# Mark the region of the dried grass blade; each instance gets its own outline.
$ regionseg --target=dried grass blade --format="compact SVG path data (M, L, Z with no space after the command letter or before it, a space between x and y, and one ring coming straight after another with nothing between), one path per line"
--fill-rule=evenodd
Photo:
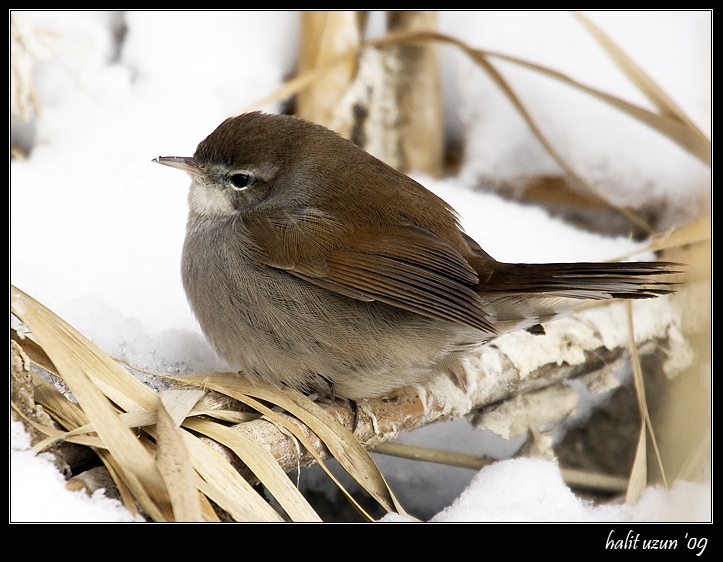
M204 390L200 389L184 389L180 390L166 390L160 393L160 398L165 410L171 417L176 427L180 426L187 416L188 417L198 401L206 394Z
M371 452L426 462L431 462L475 470L479 470L486 466L495 463L496 459L489 457L482 457L461 453L411 445L390 441L379 444Z
M77 404L72 403L67 399L52 385L33 372L33 382L35 389L35 398L38 403L43 405L48 412L52 414L54 419L67 428L72 429L87 425L88 420L84 413ZM117 464L107 450L97 447L93 447L94 452L98 455L114 481L125 506L134 516L139 514L130 488L122 479L120 471L116 468ZM159 521L164 520L164 516L156 507L150 499L145 504L150 506L149 515ZM147 497L141 486L141 494Z
M168 412L162 399L157 411L156 435L157 447L156 461L166 484L176 522L199 522L203 520L199 493L195 486L196 474L191 465L188 449L185 445L182 431Z
M46 433L49 436L35 444L30 450L33 454L38 454L56 443L61 441L73 443L90 447L97 449L106 449L105 444L100 438L86 435L84 431L77 435L74 431L68 432L64 432L57 430L52 430L37 423L32 420L26 420L37 429Z
M124 505L134 517L140 516L138 509L131 490L126 484L119 473L116 469L116 464L108 452L103 450L98 453L100 458L115 483Z
M363 47L375 44L384 44L389 42L433 40L455 45L476 61L490 57L497 58L521 66L548 76L595 97L638 120L660 133L664 135L707 165L711 165L711 141L671 102L664 105L666 109L662 115L635 105L620 98L583 84L556 70L515 57L496 52L473 48L458 39L440 33L421 31L417 32L402 32L388 35L377 40L366 43ZM663 93L651 80L653 88ZM665 94L661 95L657 100L662 100Z
M688 458L678 474L678 478L682 480L695 481L699 476L701 467L710 463L712 438L711 427L709 426L704 433L693 453Z
M597 98L611 106L643 123L652 129L665 136L705 164L711 166L711 141L699 131L691 129L679 121L667 115L662 115L636 105L620 98L581 83L558 71L527 61L499 53L488 51L477 51L491 57L498 58L541 73Z
M50 446L57 441L65 441L84 445L94 447L106 448L103 442L96 437L86 435L95 432L93 425L89 423L66 432L61 431L50 428L39 429L49 435L49 437L36 444L31 450L37 453ZM119 414L120 418L128 428L136 428L150 426L156 424L157 418L156 412L142 411Z
M628 78L658 109L664 115L669 116L682 124L691 131L705 138L705 136L698 128L677 105L619 46L588 18L580 12L571 12L574 16L600 45L612 60Z
M202 493L199 488L199 498L201 507L201 511L202 515L204 521L209 522L221 522L221 520L211 504L209 500L206 495ZM196 473L195 477L196 485L197 490L198 488L198 483L203 481Z
M627 301L627 305L629 328L631 347L631 360L633 368L634 378L634 383L640 409L641 417L644 422L644 426L647 427L656 456L665 489L669 489L661 456L648 410L642 371L640 364L634 330L633 305L631 301Z
M128 478L127 483L137 498L145 497L154 499L145 508L163 519L170 515L167 492L162 477L149 453L138 441L135 435L122 422L112 405L94 382L98 380L98 373L119 370L126 376L133 378L69 325L45 307L15 287L11 285L11 308L13 313L25 323L57 369L77 400L80 406L119 465L119 471ZM112 373L109 378L118 377L118 373ZM120 392L112 392L116 397Z
M35 390L35 401L43 406L47 411L52 412L54 420L67 429L70 430L80 427L88 423L88 418L77 404L71 402L54 386L38 375L37 373L33 372L32 377Z
M370 522L375 521L362 507L328 468L320 455L299 426L286 417L279 414L268 408L262 403L249 396L245 396L245 401L248 405L256 409L272 422L290 434L310 453L317 463L348 500L362 516L366 520Z
M348 500L367 521L375 521L362 507L344 487L327 467L324 463L322 458L298 426L251 397L246 395L241 392L236 392L231 388L226 388L229 396L234 396L237 400L242 401L256 410L273 422L277 424L293 435L309 452L319 465L326 473ZM207 375L199 375L199 379L204 386L207 381ZM189 382L189 377L187 376L182 379L187 384L199 384L194 382Z
M57 371L54 366L41 347L35 341L28 337L21 337L15 329L11 329L11 339L17 342L22 348L32 363L50 373L57 376Z
M92 447L103 447L102 441L98 438L84 435L80 436L75 436L71 434L74 432L67 432L51 427L43 425L32 419L27 417L15 403L11 401L11 407L16 413L20 417L27 423L42 433L48 436L35 444L30 450L33 454L38 454L47 448L59 441L68 441Z
M159 399L157 394L138 380L81 334L59 317L34 299L12 286L13 312L25 323L56 367L60 369L51 352L54 343L59 343L70 359L84 367L87 374L101 391L125 411L142 410L140 409L155 410ZM43 342L34 328L29 325L19 308L28 313L49 330L49 342Z
M624 478L584 470L568 469L561 468L561 472L563 479L567 485L572 487L614 493L620 493L625 492L628 488L629 480Z
M200 477L196 482L196 487L228 513L237 521L260 522L283 522L282 518L249 484L224 458L220 453L183 429L184 441L190 452L193 466Z
M196 419L186 419L184 426L209 437L231 449L252 472L256 475L293 521L321 522L317 514L283 471L274 457L258 442L230 428L208 420Z
M407 515L394 496L370 455L353 435L332 416L299 392L287 389L281 390L267 385L253 384L239 377L221 373L211 373L187 377L173 377L178 381L205 386L227 394L241 401L248 402L248 396L253 396L274 403L298 418L318 435L332 454L357 482L388 511L395 511ZM295 428L287 424L286 428L293 432ZM313 448L309 448L310 453L314 454ZM285 423L284 419L280 418L281 423ZM298 431L294 434L299 438Z
M221 421L231 422L236 424L251 421L260 417L258 414L253 413L241 412L234 410L199 409L194 408L189 414L189 416L199 416L203 415L217 419Z
M394 442L384 442L373 449L373 452L404 458L466 468L473 470L479 470L494 463L496 459L489 457L483 457ZM608 492L625 492L627 485L626 479L588 471L567 469L561 468L563 479L568 486L598 490Z
M641 251L656 251L674 249L701 243L706 242L710 243L712 236L712 228L711 215L709 214L692 223L669 233L664 233L654 236L649 245Z
M160 522L168 522L173 520L173 513L166 493L166 501L160 502L147 491L136 472L132 472L114 456L112 451L96 448L94 450L111 474L119 490L125 489L128 493L123 499L124 503L132 513L136 512L135 508L128 507L136 501L143 508L153 521Z
M473 59L482 67L513 104L526 122L530 129L542 144L546 150L558 163L573 181L572 185L583 191L587 195L601 203L606 207L616 211L647 232L652 234L653 230L648 224L629 209L617 206L600 193L583 177L579 174L555 148L539 127L525 106L509 84L491 63L478 51L473 55Z
M646 425L644 420L642 420L637 447L626 493L626 504L634 504L639 500L647 486L647 458Z
M662 95L653 95L655 105L665 108L661 115L635 105L615 96L585 85L555 70L511 56L486 50L476 49L453 37L433 31L404 31L388 34L381 38L366 42L358 47L347 51L308 72L304 73L289 81L276 91L243 111L249 111L271 102L275 102L300 92L308 87L320 76L325 74L338 64L348 59L356 58L362 50L366 48L405 42L424 42L435 41L454 45L479 63L489 57L499 58L544 74L598 98L621 111L642 122L667 137L707 165L711 166L711 141L671 102L663 102L668 97L648 78L652 86L643 90L647 95L657 89ZM541 138L546 148L552 145ZM511 90L503 90L509 98ZM567 165L562 165L566 171L572 169ZM523 117L530 123L529 117L522 113ZM540 138L540 131L532 130ZM559 155L552 154L558 160Z

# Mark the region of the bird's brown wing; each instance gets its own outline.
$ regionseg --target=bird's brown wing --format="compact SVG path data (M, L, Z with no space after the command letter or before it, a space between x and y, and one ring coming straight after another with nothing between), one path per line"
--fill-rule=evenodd
M442 239L425 229L412 225L390 226L367 226L350 230L317 209L302 209L266 211L247 215L243 222L257 246L259 259L269 266L285 270L302 279L340 294L363 301L378 301L432 318L468 325L491 335L495 335L494 320L484 308L482 301L473 288L478 282L477 275L465 258Z

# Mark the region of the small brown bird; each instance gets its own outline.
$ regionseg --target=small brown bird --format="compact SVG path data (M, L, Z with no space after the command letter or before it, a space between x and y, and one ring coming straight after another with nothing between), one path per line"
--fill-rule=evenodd
M451 207L419 184L326 128L294 117L255 112L229 118L199 144L193 157L159 157L156 162L186 171L191 175L187 229L182 260L182 279L189 302L207 339L228 363L251 378L307 390L335 391L341 397L356 399L381 395L401 386L422 382L437 372L452 368L465 352L501 334L520 328L543 334L541 324L562 316L585 299L647 298L671 292L671 285L654 277L671 271L674 264L664 262L515 264L498 262L463 232Z

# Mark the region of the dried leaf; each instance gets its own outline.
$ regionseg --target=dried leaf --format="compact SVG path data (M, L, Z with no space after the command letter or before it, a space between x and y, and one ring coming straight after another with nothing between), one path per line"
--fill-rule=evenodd
M213 373L204 375L195 375L173 378L178 381L190 384L202 385L248 403L248 396L253 396L276 404L298 418L317 434L338 461L357 481L368 492L388 511L395 510L402 514L406 514L394 496L370 455L348 429L343 426L327 412L299 392L288 389L281 390L267 385L253 384L233 374ZM296 428L286 426L292 433ZM280 418L281 424L286 421ZM310 450L313 455L313 446Z
M184 422L184 426L197 432L204 434L234 451L245 465L256 475L293 521L303 521L320 522L320 518L283 471L274 457L258 442L230 428L208 420L196 419L189 419Z
M626 498L626 503L633 504L639 500L647 486L647 458L646 451L647 447L646 440L646 424L643 419L641 426L636 452L627 489Z
M191 465L189 453L184 441L183 432L176 424L176 422L167 411L162 399L157 411L156 437L157 447L156 460L167 487L176 522L199 522L203 520L198 491L195 486L196 475Z
M669 489L661 457L647 405L643 377L638 354L637 346L635 342L634 325L632 305L632 301L627 301L628 318L631 347L631 360L633 368L634 384L639 405L642 421L643 419L643 431L647 427L662 477L665 490ZM634 464L634 470L643 470L636 466L638 456L643 457L640 448L636 454L636 460ZM645 442L644 434L639 440L638 447L644 446ZM634 475L638 480L642 479L642 475ZM647 485L647 471L645 477L645 482ZM631 475L631 483L633 478Z
M579 21L606 52L611 59L639 90L656 106L663 116L669 116L682 124L687 129L705 139L705 136L675 103L621 48L590 20L580 12L573 12L573 16Z
M205 391L200 389L184 389L180 390L166 390L160 393L160 398L165 410L171 417L176 427L180 427L183 422L193 409L197 402L205 395Z
M184 441L189 450L194 468L200 477L196 481L196 487L228 513L237 521L258 522L283 522L282 518L250 485L226 460L220 453L196 437L183 430Z
M115 386L101 382L112 380L128 390L133 384L123 384L122 380L130 375L73 328L45 307L15 287L11 285L11 309L27 326L58 370L105 445L119 465L119 470L136 497L147 502L143 507L157 520L169 520L170 508L167 491L160 473L149 453L120 419L117 412L105 396L109 395L126 403L128 399ZM152 394L157 403L158 397L152 391L142 387Z

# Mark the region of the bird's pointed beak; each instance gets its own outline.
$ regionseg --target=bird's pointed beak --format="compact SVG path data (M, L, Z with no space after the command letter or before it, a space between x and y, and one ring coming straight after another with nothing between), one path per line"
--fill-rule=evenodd
M174 168L184 171L193 176L197 176L201 174L197 164L193 157L158 156L160 157L153 159L154 162Z

